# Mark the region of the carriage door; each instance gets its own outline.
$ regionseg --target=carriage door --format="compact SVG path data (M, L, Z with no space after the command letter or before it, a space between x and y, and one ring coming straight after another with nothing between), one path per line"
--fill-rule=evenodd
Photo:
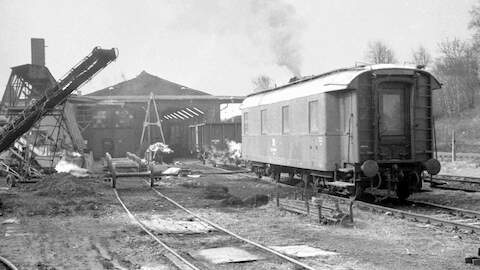
M411 159L410 115L410 101L411 87L409 84L397 82L385 82L378 85L378 149L377 151L379 160L386 160L397 159L402 160Z

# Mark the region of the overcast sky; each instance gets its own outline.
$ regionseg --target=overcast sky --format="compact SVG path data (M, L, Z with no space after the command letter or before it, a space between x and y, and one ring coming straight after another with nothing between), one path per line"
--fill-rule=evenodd
M143 70L163 78L216 95L245 95L252 92L252 78L262 74L272 77L278 85L283 84L295 73L306 75L318 74L334 69L354 65L356 61L362 61L369 41L380 40L392 47L399 62L409 61L412 49L422 45L436 56L438 42L450 38L468 39L471 34L467 28L470 17L469 11L475 0L413 0L409 1L377 0L277 0L138 0L134 1L52 0L45 1L33 0L0 0L0 94L4 91L10 72L10 67L30 63L30 37L46 38L46 64L56 79L60 78L76 63L97 46L118 48L120 53L118 60L109 66L81 89L82 93L88 93L136 76Z

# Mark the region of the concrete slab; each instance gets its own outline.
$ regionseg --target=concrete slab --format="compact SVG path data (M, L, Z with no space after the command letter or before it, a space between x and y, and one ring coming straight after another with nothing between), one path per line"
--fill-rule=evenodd
M150 219L143 219L141 220L144 225L150 229L156 232L162 233L183 234L189 234L206 233L217 230L207 224L197 221L175 220L170 219L166 219L163 217L154 216Z
M249 253L248 251L235 247L222 247L216 248L204 249L190 253L194 258L208 261L214 264L236 263L254 261L264 259L264 258L258 255Z
M19 224L20 222L18 218L11 218L3 220L0 224Z
M294 245L290 246L270 246L270 248L275 250L286 255L292 256L300 258L311 257L318 257L316 256L324 257L328 257L338 255L338 253L315 248L305 245Z

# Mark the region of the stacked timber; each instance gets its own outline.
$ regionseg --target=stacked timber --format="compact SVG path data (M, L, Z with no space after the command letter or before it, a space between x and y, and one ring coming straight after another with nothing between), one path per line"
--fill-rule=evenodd
M344 224L349 223L353 223L353 213L352 209L353 201L345 198L341 198L325 194L319 194L316 196L311 198L311 200L285 199L279 199L279 207L284 210L311 217L311 218L320 222L339 223Z

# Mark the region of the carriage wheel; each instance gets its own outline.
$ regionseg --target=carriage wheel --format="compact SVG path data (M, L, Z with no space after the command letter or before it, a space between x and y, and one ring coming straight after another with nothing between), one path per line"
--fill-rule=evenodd
M399 182L397 183L396 190L396 194L399 200L401 201L405 201L410 195L409 183L407 180L409 179L402 178L404 179L399 179Z
M292 170L292 172L289 172L288 175L288 183L294 183L294 178L295 174Z
M415 191L418 192L422 190L423 181L422 177L417 174L419 173L414 172L411 174L412 180L415 184Z
M271 177L277 182L281 181L280 180L281 174L281 172L280 168L276 167L272 167L271 170Z
M10 174L8 174L6 178L7 186L10 188L12 188L16 186L16 182L17 182L14 176Z
M256 174L258 179L261 179L263 175L263 170L258 167L255 167L254 170L255 170L255 174Z

